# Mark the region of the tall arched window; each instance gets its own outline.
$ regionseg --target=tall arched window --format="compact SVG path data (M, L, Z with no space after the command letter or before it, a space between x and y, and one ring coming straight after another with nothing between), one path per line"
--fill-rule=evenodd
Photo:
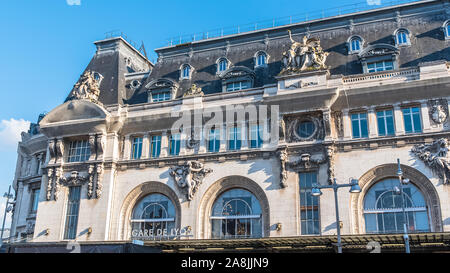
M187 64L185 65L183 65L182 70L182 79L189 79L190 77L191 67Z
M212 226L212 238L237 238L260 237L262 236L262 213L259 201L253 194L246 190L240 189L232 189L222 194L214 203L211 216Z
M256 56L256 67L265 66L267 63L267 55L266 53L261 51L262 52L258 52Z
M399 46L406 45L410 45L409 33L408 30L404 29L400 29L396 31L395 35L396 45Z
M445 39L450 39L450 20L448 20L444 23L443 28Z
M380 181L370 188L364 199L364 215L365 219L366 233L398 233L403 232L404 218L402 208L402 197L399 191L399 183L398 178L389 178ZM425 232L430 230L428 211L424 197L420 190L412 184L403 185L403 194L405 202L406 220L408 232Z
M143 198L135 207L133 212L131 221L132 225L132 237L147 237L158 236L166 228L169 234L171 230L175 228L175 216L176 218L175 208L171 200L164 195L157 193L153 193Z

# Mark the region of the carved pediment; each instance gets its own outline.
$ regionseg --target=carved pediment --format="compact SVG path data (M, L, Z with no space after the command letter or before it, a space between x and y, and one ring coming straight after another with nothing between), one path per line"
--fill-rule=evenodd
M154 80L153 80L146 85L145 88L151 91L154 90L158 89L162 89L167 88L173 90L171 91L176 91L179 87L179 85L173 80L166 78L162 78Z
M399 49L394 46L387 44L375 44L369 46L360 52L358 55L359 58L362 59L379 56L388 55L395 55L399 53Z
M226 79L244 77L252 77L252 79L255 75L254 71L246 67L242 66L236 66L226 70L219 75L221 79Z

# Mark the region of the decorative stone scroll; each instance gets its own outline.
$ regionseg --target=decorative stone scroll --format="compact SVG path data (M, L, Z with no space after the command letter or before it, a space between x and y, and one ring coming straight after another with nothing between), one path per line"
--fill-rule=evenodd
M281 168L280 175L280 186L283 188L287 187L287 182L286 184L287 177L287 173L286 164L288 160L288 157L287 148L284 149L280 151L279 150L279 155Z
M426 164L442 179L444 184L450 184L450 167L449 148L448 139L444 138L441 138L429 144L414 145L411 152L420 159Z
M314 70L325 69L329 68L325 64L327 57L329 54L328 52L324 52L320 44L320 38L308 38L304 35L302 43L295 41L292 37L291 32L292 31L288 30L289 35L291 43L292 43L290 47L287 51L283 52L283 56L282 60L284 67L280 74L281 75L286 75L293 74L305 71Z
M86 70L82 75L78 81L74 86L68 99L69 100L82 99L86 99L96 103L98 103L98 99L100 92L99 85L100 87L100 82L103 77L99 73L88 70Z
M186 161L182 166L171 167L169 171L174 180L180 189L185 189L187 198L187 200L191 201L194 195L203 181L206 175L212 172L213 169L205 168L203 164L197 161Z

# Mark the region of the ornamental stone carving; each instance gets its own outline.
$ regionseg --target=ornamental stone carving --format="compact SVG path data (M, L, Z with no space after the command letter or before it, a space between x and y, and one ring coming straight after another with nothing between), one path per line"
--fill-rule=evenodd
M280 186L283 188L287 187L287 182L286 184L287 177L287 173L286 164L288 160L288 157L287 148L283 149L284 150L279 151L279 155L281 168L280 173Z
M186 147L189 149L195 149L199 147L200 143L201 142L197 139L196 139L194 130L191 130L191 133L186 142Z
M429 113L431 120L437 124L441 124L445 122L447 120L448 114L448 105L446 100L445 99L441 99L439 100L432 100L428 102L428 106L430 110Z
M204 95L204 94L201 88L196 85L197 84L192 84L191 86L183 96L184 97L202 96Z
M442 179L444 184L450 184L450 158L448 153L449 149L448 139L444 138L441 138L429 144L414 145L411 152L420 159L426 164Z
M74 86L68 99L69 100L82 99L86 99L97 103L100 92L99 88L102 77L99 73L88 70L86 70L82 75L78 81Z
M286 118L286 126L285 124L286 135L285 137L287 142L295 142L315 140L320 140L324 139L325 133L323 118L321 113L312 113L299 116L291 116ZM312 122L314 127L312 133L307 136L305 135L302 136L299 132L299 129L302 122Z
M174 180L180 189L184 189L186 192L187 200L191 201L196 191L203 181L206 175L212 172L213 169L205 168L203 164L197 161L187 161L182 166L171 167L169 171Z
M67 173L59 177L59 181L60 185L69 186L80 186L89 181L89 174L88 172L84 172L72 171L71 173Z
M320 44L320 38L308 38L304 35L302 43L295 41L292 37L291 32L292 31L288 30L289 36L291 42L291 46L287 51L283 52L283 56L282 60L284 67L280 74L281 75L285 75L292 74L305 71L313 70L326 69L328 68L325 64L327 57L329 54L328 52L324 52Z

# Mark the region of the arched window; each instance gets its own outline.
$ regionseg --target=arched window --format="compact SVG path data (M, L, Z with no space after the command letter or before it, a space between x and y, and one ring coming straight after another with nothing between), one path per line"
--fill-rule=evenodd
M228 66L228 60L223 58L219 60L217 70L218 73L222 72L226 70L227 70Z
M450 39L450 20L446 20L448 21L444 22L443 27L442 26L444 33L445 40L446 39Z
M191 67L187 64L185 65L183 65L182 70L182 77L180 78L185 79L189 79L190 77Z
M396 31L395 35L396 45L399 46L406 45L410 45L409 33L408 30L404 29L400 29Z
M388 178L376 183L367 193L364 199L364 215L365 219L366 233L398 233L403 232L404 219L402 207L402 197L399 190L400 187L398 178ZM427 206L423 195L417 187L410 183L403 186L403 195L405 202L406 220L408 232L425 232L430 230L429 225L429 219Z
M222 194L214 203L211 216L212 226L212 238L237 238L262 237L262 213L259 201L253 194L246 190L240 189L232 189Z
M355 53L357 53L361 51L363 43L362 38L361 38L358 36L352 36L348 43L349 45L349 52L350 54Z
M261 51L256 54L256 67L265 66L267 63L267 55L266 53Z
M141 237L151 237L161 235L163 230L166 229L168 233L175 228L175 208L171 200L164 195L157 193L153 193L143 198L135 207L133 212L131 221L132 225L132 237L136 238Z

